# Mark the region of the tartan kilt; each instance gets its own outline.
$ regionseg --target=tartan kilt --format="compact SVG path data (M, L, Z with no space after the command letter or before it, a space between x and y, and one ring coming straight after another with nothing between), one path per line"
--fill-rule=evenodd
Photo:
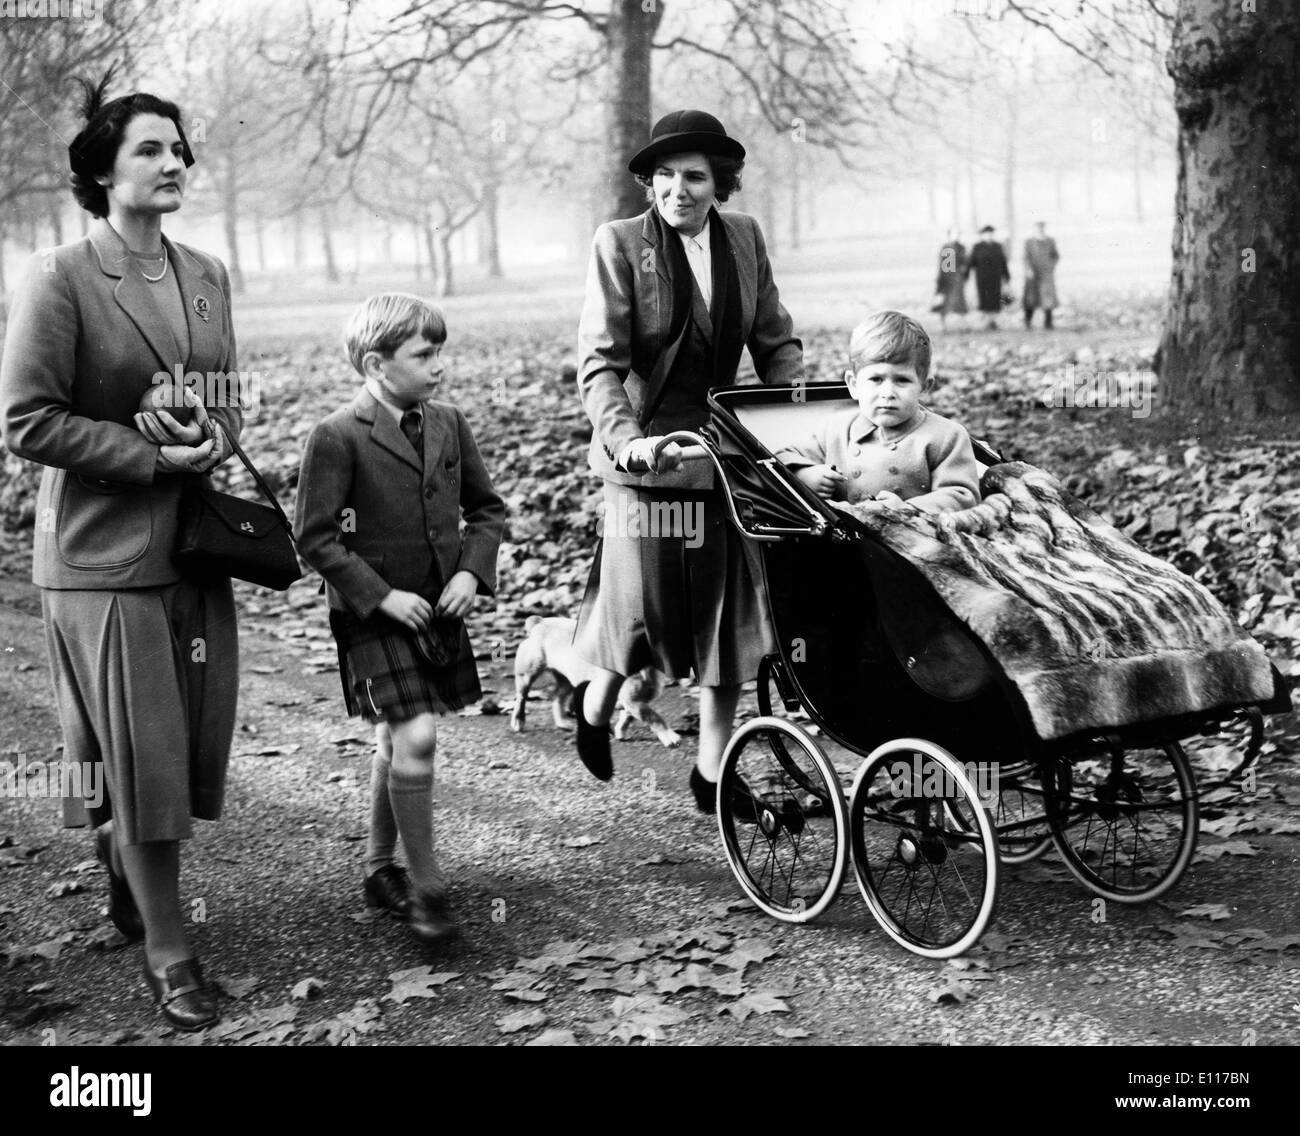
M363 620L343 611L330 610L330 626L338 647L341 685L349 716L360 716L371 722L401 722L427 712L442 714L458 711L483 697L473 651L466 626L461 621L459 649L453 661L444 666L434 666L417 651L414 633L379 613Z

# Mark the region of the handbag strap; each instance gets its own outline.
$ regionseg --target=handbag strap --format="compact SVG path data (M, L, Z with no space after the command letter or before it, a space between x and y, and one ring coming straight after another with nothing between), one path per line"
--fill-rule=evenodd
M272 507L288 533L292 542L293 536L291 523L275 496L262 476L252 463L236 440L223 430L225 436L233 451L241 461L252 477L257 487Z

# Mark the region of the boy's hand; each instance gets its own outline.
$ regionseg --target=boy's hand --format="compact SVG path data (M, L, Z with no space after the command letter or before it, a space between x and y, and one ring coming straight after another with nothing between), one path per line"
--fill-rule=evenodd
M392 589L379 605L379 610L388 617L412 630L419 631L427 627L433 615L433 607L428 601L416 593Z
M478 587L478 579L471 572L461 570L455 573L444 589L440 596L435 610L438 615L459 618L466 616L473 609Z
M874 501L893 508L903 508L907 507L907 503L900 497L896 494L890 491L881 491L874 495Z
M795 471L795 476L807 487L820 497L829 500L835 498L839 489L846 484L848 479L829 465L822 464L802 468Z

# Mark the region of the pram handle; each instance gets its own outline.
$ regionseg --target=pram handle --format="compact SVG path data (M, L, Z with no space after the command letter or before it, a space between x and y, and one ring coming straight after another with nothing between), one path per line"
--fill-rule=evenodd
M678 431L661 437L653 448L652 452L656 462L661 453L669 444L676 443L681 447L681 461L690 461L711 459L713 455L701 436L687 431Z
M676 431L661 437L653 448L652 452L656 462L661 451L670 443L675 443L682 447L682 461L705 459L711 460L716 470L732 522L740 533L749 539L761 541L777 541L785 536L824 531L828 522L815 512L810 517L810 528L781 528L766 526L767 532L757 532L746 526L739 514L731 488L720 460L712 445L702 435L689 431Z

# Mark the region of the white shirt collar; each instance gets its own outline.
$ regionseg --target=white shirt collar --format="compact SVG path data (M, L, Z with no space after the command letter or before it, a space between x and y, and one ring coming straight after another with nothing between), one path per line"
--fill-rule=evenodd
M367 378L364 385L368 391L376 400L394 419L400 425L401 419L408 410L414 410L420 417L422 426L423 410L423 404L418 403L414 406L406 408L400 408L387 401L387 395L379 383L371 379Z
M707 257L711 252L711 241L710 226L707 220L700 232L693 237L689 237L679 232L678 234L688 252L695 252L702 251Z

